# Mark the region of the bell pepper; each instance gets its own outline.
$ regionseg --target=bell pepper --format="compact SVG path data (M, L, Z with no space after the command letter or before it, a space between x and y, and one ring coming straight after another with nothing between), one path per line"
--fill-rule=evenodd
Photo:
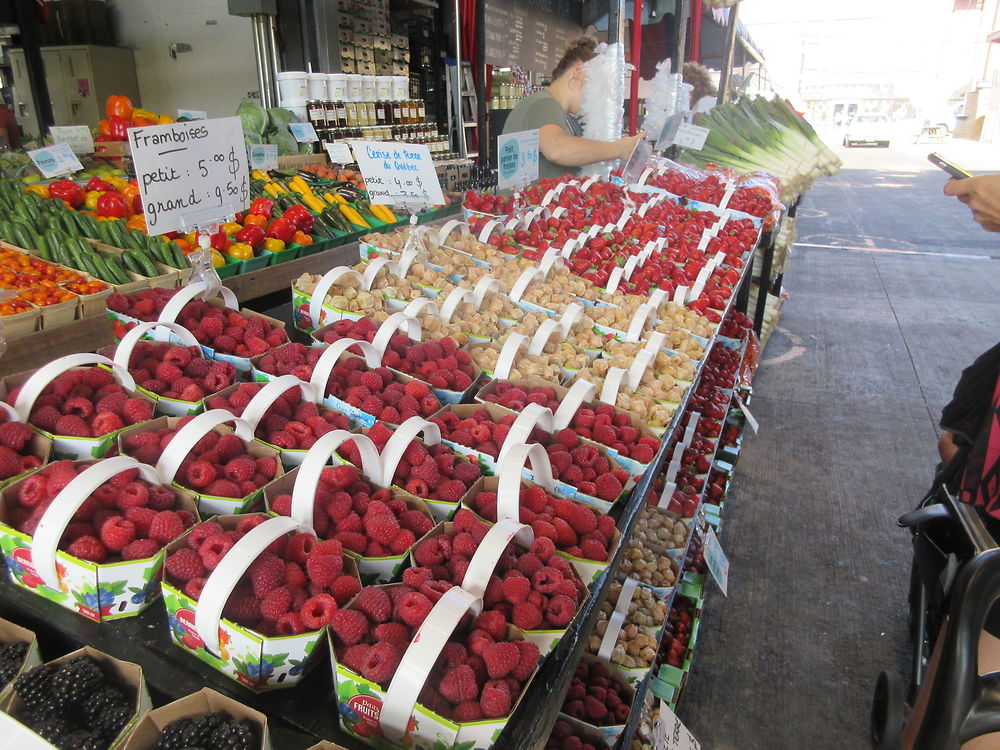
M267 198L256 198L251 204L249 208L249 213L261 215L267 218L271 217L274 207L274 201Z
M112 192L108 192L101 195L97 200L96 209L99 216L115 218L126 218L129 214L129 208L124 198L116 193Z
M249 225L255 225L260 227L265 230L270 220L265 216L261 214L249 213L244 220L244 226Z
M127 131L130 126L131 128L131 121L122 117L113 117L110 118L110 134L112 138L121 141L127 140Z
M98 127L99 138L110 139L112 136L112 131L110 121L107 119L100 119Z
M254 258L254 252L252 246L246 243L237 242L232 244L225 252L230 256L241 260L245 260Z
M143 127L150 126L158 124L157 123L156 119L151 119L139 116L134 116L131 120L132 126L139 127Z
M84 205L87 208L93 211L97 211L97 205L99 198L107 191L89 190L86 194Z
M132 197L131 202L131 206L133 213L139 214L144 212L144 208L142 204L141 195L137 194Z
M106 104L106 114L109 119L116 118L122 118L127 119L131 117L133 112L133 106L129 97L120 95L113 95L108 97Z
M282 217L272 221L266 232L266 237L278 239L285 243L289 242L297 228L288 218Z
M237 243L246 243L254 247L258 247L265 239L265 230L259 226L253 224L249 224L235 234L235 239Z
M312 231L314 221L312 216L304 206L297 204L292 206L285 211L283 216L294 224L295 229L306 232Z
M175 122L174 118L166 114L161 114L157 119L157 124L170 124Z
M277 253L286 249L286 245L283 241L273 238L264 239L263 248L272 253Z
M296 231L292 238L292 243L302 246L306 245L310 245L314 242L312 236L302 231Z
M227 235L225 236L231 237L235 235L242 229L241 225L235 222L227 222L222 224L220 228Z
M53 199L60 199L65 201L69 205L75 209L84 204L86 196L85 190L71 180L62 179L50 183L49 187L50 197Z
M147 232L147 227L144 215L140 213L141 214L136 214L130 217L126 223L126 229L139 229L140 231Z
M96 191L105 192L114 190L114 187L109 183L99 177L92 177L87 183L85 187L85 191Z
M25 192L33 192L46 199L50 198L49 188L47 185L34 184L24 187Z

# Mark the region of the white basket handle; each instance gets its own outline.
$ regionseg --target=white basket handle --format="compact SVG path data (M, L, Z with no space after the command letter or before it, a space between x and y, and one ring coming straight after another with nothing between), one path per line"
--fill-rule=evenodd
M482 600L455 585L440 598L418 629L403 656L389 685L379 716L379 722L382 734L388 741L402 745L418 698L443 648L463 618L470 612L475 616L482 610Z
M534 535L531 527L509 519L502 519L490 528L478 546L470 561L461 585L462 589L479 598L484 596L486 588L500 558L510 543L515 540L526 549L530 547L534 540Z
M162 481L167 484L173 482L180 465L197 443L207 434L217 426L233 422L236 436L247 442L254 440L253 430L247 422L222 409L212 409L196 416L176 432L163 452L155 467Z
M670 300L668 290L664 288L665 289L657 289L650 293L648 304L652 305L657 311L666 302Z
M659 331L655 331L650 334L644 347L645 350L653 352L655 356L666 347L666 335Z
M689 421L683 437L682 442L685 447L690 445L696 431L698 423L701 418L700 412L691 412L689 415Z
M541 206L547 206L552 200L558 196L558 191L553 188L548 191L542 199L540 203Z
M494 371L494 377L498 379L507 379L514 364L515 359L521 349L527 347L528 340L526 336L522 334L514 332L509 334L500 351Z
M405 249L400 255L399 258L389 272L401 279L406 276L411 266L423 248L410 246Z
M337 266L326 272L317 283L309 303L311 319L314 327L319 328L322 324L321 317L322 307L327 294L337 281L346 277L356 278L363 285L367 284L365 278L358 272L347 266Z
M563 215L567 213L566 207L562 206L558 206L551 211L551 218L559 218Z
M560 255L555 247L550 247L546 252L540 262L538 267L541 272L543 277L547 277L553 268L563 270L568 268L565 259Z
M668 465L664 473L664 486L657 506L663 509L668 508L676 487L675 479L680 467L685 446L681 443L676 443Z
M546 318L539 326L535 333L532 337L528 349L528 354L537 356L543 354L544 349L552 335L558 332L563 339L565 336L561 329L560 321L554 318Z
M186 304L210 289L206 282L194 282L178 290L176 294L166 303L158 318L158 322L174 322ZM223 302L228 309L239 310L239 304L235 294L228 288L224 286L215 287L215 292L221 295Z
M621 215L615 225L616 229L620 231L623 230L625 225L634 213L634 209L630 207L625 207Z
M674 294L672 301L678 304L684 304L687 298L687 294L689 290L689 287L682 285L676 288Z
M200 346L198 340L185 328L178 323L168 322L143 322L136 325L123 336L115 351L114 362L124 369L128 369L133 350L144 334L155 328L154 339L165 342L169 336L167 332L171 331L177 334L183 341L185 346Z
M159 485L160 479L153 468L127 456L118 456L102 460L90 466L75 477L57 494L43 515L33 536L31 556L35 568L45 585L56 591L60 591L60 581L56 564L56 553L61 539L73 516L92 493L118 473L132 469L138 469L143 479L152 484Z
M524 270L513 284L509 293L510 300L518 304L530 283L537 278L542 278L544 275L540 269L534 265Z
M642 339L642 333L650 316L655 310L654 306L647 304L640 305L630 322L629 327L626 333L626 338L628 341L637 342Z
M475 291L461 287L455 287L447 296L440 308L440 317L442 321L449 323L455 312L463 302L468 302L475 305L476 301Z
M627 371L623 368L613 367L606 373L599 399L602 402L614 406L616 405L618 394L627 375Z
M198 601L195 614L195 629L209 652L216 656L220 653L219 626L225 604L240 579L257 558L273 543L282 536L291 532L316 534L312 528L285 516L276 516L268 519L254 528L232 546L208 577Z
M421 342L421 329L419 321L400 311L393 313L381 324L372 341L371 345L378 354L380 362L383 357L393 335L405 328L405 332L411 340Z
M606 294L614 294L617 290L624 275L624 267L615 267L609 276L609 279L607 284L603 291Z
M584 315L584 306L575 302L568 304L560 318L560 329L564 337L568 337L573 327L583 319Z
M403 309L402 314L415 318L421 314L438 315L439 310L437 305L432 299L422 296L413 300Z
M617 230L616 224L612 222L608 222L603 228L602 233L610 234Z
M565 259L570 258L574 252L582 246L579 236L577 237L567 239L560 251L560 255Z
M512 447L526 443L532 431L537 427L550 434L553 432L553 416L551 410L536 403L528 403L515 419L501 448L496 463L501 464L506 455Z
M468 233L469 229L468 225L463 221L458 219L451 219L442 226L437 235L437 245L444 245L451 232L458 228L464 235Z
M496 220L490 220L485 223L476 239L481 243L486 244L493 231L502 227L502 223Z
M300 389L302 400L314 403L318 401L314 388L309 384L303 382L293 375L282 375L266 383L251 399L244 409L241 418L249 424L252 431L255 432L265 414L278 399L285 393L296 388Z
M384 269L390 274L402 278L397 273L399 266L397 262L387 257L379 257L368 263L362 275L362 280L365 290L370 290L374 284L376 278L380 272Z
M0 409L6 414L8 421L24 422L24 418L17 412L13 406L4 401L0 400Z
M367 341L345 338L333 342L323 353L315 365L309 382L318 398L322 398L326 392L327 382L334 367L343 355L353 346L357 346L362 350L367 366L373 369L381 366L381 357L376 349Z
M422 433L425 444L434 445L441 442L440 430L437 424L424 419L418 416L412 416L395 429L383 448L381 455L381 475L379 481L381 485L387 487L391 486L396 469L411 441Z
M490 276L483 276L476 284L473 290L475 298L475 304L477 309L481 308L486 295L490 293L501 293L501 286L499 281Z
M335 430L321 436L307 452L302 462L298 467L292 491L291 516L299 522L312 527L315 497L322 472L337 449L345 442L353 440L358 447L362 458L362 473L372 482L378 483L382 466L378 452L373 442L365 435L344 430Z
M595 394L596 388L595 383L582 379L576 379L566 394L553 416L553 432L567 428L571 423L576 412L583 402L591 400Z
M632 362L628 370L628 375L627 382L630 389L634 392L639 386L643 376L656 357L656 353L645 348L637 353Z
M612 652L617 642L618 637L628 613L628 609L638 584L637 580L627 576L622 585L615 608L609 620L598 651L598 657L606 661L610 661Z
M585 193L593 185L595 181L595 177L590 177L583 181L579 188L580 192Z
M593 224L584 235L580 236L585 236L589 239L593 239L602 233L603 227L597 224Z
M646 181L653 172L654 171L652 167L647 167L641 174L637 182L638 185L645 185Z
M60 375L76 367L103 364L111 367L113 374L125 390L135 393L136 387L134 379L128 371L106 356L90 353L79 353L65 356L48 363L36 371L22 386L14 405L15 411L22 416L22 421L26 421L30 415L34 403L48 385Z
M506 230L513 230L517 228L520 223L520 217L516 216L511 216L503 225Z
M519 522L520 515L519 510L520 484L523 470L527 461L530 461L535 483L550 492L554 492L554 481L548 454L540 444L535 443L530 445L520 444L511 446L499 466L499 479L497 491L497 521L506 518Z

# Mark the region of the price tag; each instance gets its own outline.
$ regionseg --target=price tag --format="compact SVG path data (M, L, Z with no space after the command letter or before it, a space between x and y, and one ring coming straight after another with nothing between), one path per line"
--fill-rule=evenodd
M705 537L704 558L708 568L723 594L728 596L729 561L712 526L708 526Z
M184 118L188 120L204 120L208 119L206 111L183 109L177 109L177 120Z
M523 186L536 181L538 177L539 147L539 130L535 129L499 136L497 140L498 174L498 188L502 190Z
M134 128L127 131L148 229L151 235L185 229L185 217L200 216L200 222L210 222L210 213L215 213L218 220L245 208L249 200L248 167L241 123L238 117L223 118Z
M371 202L378 205L400 205L423 206L444 204L444 199L432 158L426 145L391 142L355 141L350 144L365 181Z
M652 744L654 750L700 750L701 745L694 737L665 702L661 699L659 705L658 719L653 733Z
M313 143L319 140L314 127L311 123L297 123L293 122L288 124L289 130L297 142L302 143Z
M705 142L710 131L709 129L688 123L683 123L677 128L677 132L673 135L672 145L693 150L701 150L704 146Z
M82 165L68 143L60 143L53 146L27 151L28 155L45 178L52 178L82 170Z
M250 167L251 169L270 170L277 169L278 166L277 145L271 144L253 144L248 147L248 152Z
M325 149L331 160L331 162L339 164L349 164L353 162L354 158L350 148L346 143L325 143Z
M74 153L79 154L87 154L94 153L94 142L90 130L87 126L51 126L50 131L54 144L65 143L69 145Z
M643 139L637 143L624 168L622 174L622 181L627 185L638 184L640 176L646 168L652 155L653 146L647 141Z

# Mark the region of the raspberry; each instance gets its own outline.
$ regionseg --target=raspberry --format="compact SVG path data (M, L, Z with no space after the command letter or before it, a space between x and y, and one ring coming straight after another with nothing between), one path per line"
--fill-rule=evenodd
M255 596L262 598L275 589L281 584L284 576L284 562L274 554L265 552L258 557L250 566L247 571L251 581Z
M344 605L354 597L359 592L361 585L356 577L349 575L340 575L330 587L330 591L339 605Z
M209 570L214 570L225 555L234 544L233 540L223 532L219 532L205 539L200 545L197 550L205 566Z
M382 514L374 515L369 512L364 519L364 527L366 532L371 539L383 545L390 545L395 539L400 529L398 521L391 513L387 515Z
M184 532L184 525L175 511L160 511L150 524L149 537L163 544L167 544L175 539Z
M621 493L623 489L622 482L612 474L602 474L596 478L597 497L610 502L615 500Z
M419 589L421 585L431 579L431 574L430 569L422 567L407 568L403 573L402 579L404 584L410 588Z
M531 582L533 590L537 591L544 594L551 594L558 590L564 578L560 572L550 567L543 567L532 575Z
M581 546L581 557L589 560L604 561L608 560L607 550L604 544L595 539L588 539L583 542Z
M260 609L261 615L264 619L277 622L280 618L288 613L292 604L292 595L288 588L281 587L272 589L262 598Z
M512 708L512 698L510 690L506 683L501 680L492 680L484 686L480 700L480 708L484 717L491 719L501 718L509 715Z
M405 384L403 389L405 394L419 401L421 399L428 396L430 392L428 386L419 381L414 380Z
M529 579L523 576L512 576L503 580L502 584L504 600L512 604L517 604L526 601L527 597L531 590L531 584Z
M165 570L172 581L183 584L195 578L204 576L206 572L200 556L191 548L181 548L170 554L165 562Z
M524 631L535 630L539 628L543 622L543 617L539 608L527 601L514 605L511 617L514 626Z
M160 549L160 545L155 541L148 539L140 539L130 543L120 552L123 560L131 560L146 559L152 557L158 553Z
M467 489L465 485L460 481L456 479L447 481L441 484L437 489L437 494L440 499L449 502L457 502L461 500Z
M0 444L12 450L16 453L21 453L33 434L31 429L25 423L12 421L0 425Z
M535 643L525 640L515 642L520 654L517 666L512 670L511 675L514 679L523 682L529 678L537 666L540 658L540 654L539 647Z
M308 557L306 564L306 570L309 580L316 585L326 587L331 586L340 574L343 568L343 557L336 555L317 554L315 552Z
M393 643L402 648L408 647L411 637L410 630L406 625L396 622L385 622L375 627L373 634L375 641L385 641Z
M452 703L460 703L473 700L478 696L479 691L475 673L466 663L447 670L439 682L438 689L440 693L444 698Z
M295 612L290 612L279 617L275 624L274 629L277 636L289 636L302 634L306 631L305 627L299 614Z
M144 400L136 398L129 398L124 403L122 407L122 415L127 423L133 425L141 422L150 420L153 415L153 409L152 404Z
M332 612L328 623L335 636L343 644L349 646L359 643L367 634L369 626L368 621L364 614L359 611L338 609ZM306 622L305 617L302 622Z
M91 535L85 535L78 538L67 547L66 552L70 555L85 560L100 564L104 562L107 558L107 550L100 540Z
M440 600L440 598L452 588L452 585L446 581L443 580L439 581L428 581L423 584L420 589L420 593L427 597L432 604Z
M148 487L144 483L138 482L131 482L118 489L117 505L120 509L124 510L131 507L144 507L148 504L150 495Z
M241 456L230 461L225 465L225 475L227 479L238 483L250 480L254 475L256 471L256 465L253 458L249 456Z
M6 479L17 475L22 472L21 461L21 457L15 452L5 446L0 445L0 479Z
M458 724L479 721L484 717L478 701L471 700L459 704L455 706L452 712L452 720Z
M545 613L546 618L550 624L558 628L566 627L572 619L576 612L576 604L574 600L567 596L559 594L553 597L548 603Z
M460 482L467 487L474 483L481 475L480 467L476 464L470 462L456 464L454 472L454 479Z
M207 521L196 526L187 537L186 540L189 547L195 550L199 549L204 541L217 534L224 534L224 530L222 526L216 522L212 521Z
M529 551L536 556L542 563L547 563L555 552L555 546L551 539L540 537L534 540Z
M120 516L113 516L104 522L100 529L100 539L107 549L114 552L119 552L136 538L136 529L134 524Z
M398 521L402 528L410 530L418 538L430 531L433 526L433 522L422 512L418 510L407 510L400 514Z
M228 480L222 479L218 479L213 482L204 490L204 494L215 497L234 498L234 499L241 498L246 496L238 485Z
M361 675L372 682L381 684L387 682L393 677L402 657L402 651L397 645L387 642L377 642L369 648L361 668Z
M517 666L520 658L520 653L516 645L510 642L497 642L486 647L481 655L486 665L489 676L495 680L506 676Z
M427 497L430 493L430 489L425 481L418 479L409 479L404 488L406 491L419 497Z
M418 627L430 612L433 606L431 600L423 594L418 592L410 592L401 597L396 606L397 610L396 614L403 622L412 627Z
M65 415L56 420L53 432L58 435L76 437L92 437L90 428L81 417L74 415Z
M481 629L485 631L495 640L502 640L506 637L507 631L507 619L500 611L492 610L484 613L477 618L473 624L473 629Z
M416 541L416 537L412 531L405 529L400 529L389 546L389 551L394 555L404 555Z
M362 612L374 623L385 623L390 617L392 613L392 603L385 591L376 587L370 586L362 589L357 596L352 604L352 608Z

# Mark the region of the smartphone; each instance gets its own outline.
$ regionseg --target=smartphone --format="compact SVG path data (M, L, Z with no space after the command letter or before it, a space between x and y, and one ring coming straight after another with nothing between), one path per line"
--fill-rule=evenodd
M933 152L928 155L928 160L933 164L947 173L954 179L963 179L971 177L972 174L952 163L948 161L938 153Z

